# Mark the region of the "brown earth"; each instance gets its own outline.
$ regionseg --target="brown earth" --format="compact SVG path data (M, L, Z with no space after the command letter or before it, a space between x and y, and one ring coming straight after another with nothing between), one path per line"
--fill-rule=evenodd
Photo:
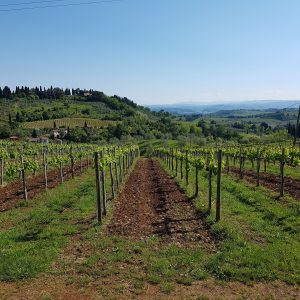
M0 212L6 211L17 206L24 198L23 187L22 183L19 179L18 181L12 182L3 187L0 187ZM45 182L43 173L36 176L31 176L27 178L27 185L28 199L32 199L38 194L45 191ZM48 185L48 189L52 189L61 184L60 174L58 169L47 172ZM72 176L71 167L67 165L64 169L64 181L69 180ZM81 174L80 169L80 163L75 164L74 172L74 176L78 176ZM83 168L87 167L87 162L83 162Z
M260 175L260 185L265 187L275 192L281 193L280 192L280 184L281 186L280 176L274 174L261 172ZM290 177L285 177L284 182L284 191L288 194L296 199L300 200L300 180L295 179ZM256 184L257 180L257 174L254 170L244 169L243 172L243 178L247 181L251 183ZM230 167L230 173L237 175L235 176L239 176L239 168L235 167Z
M167 175L165 171L160 166L158 161L147 159L141 159L137 164L133 172L131 173L123 191L120 196L114 210L111 222L107 228L108 234L127 236L137 238L141 238L156 234L160 236L163 242L172 242L177 243L196 242L211 248L215 245L215 241L209 233L207 226L202 219L200 215L193 206L192 202L177 185L173 178Z
M174 291L168 294L162 293L157 285L146 284L141 292L135 293L129 283L125 280L122 282L114 282L114 278L109 278L97 279L92 282L73 283L67 276L59 275L54 276L44 276L28 281L24 281L18 284L12 283L0 283L0 299L7 300L104 300L111 299L124 300L128 299L159 300L237 300L245 299L250 300L300 300L300 292L299 287L288 285L278 281L271 283L260 283L252 285L247 285L236 282L222 284L213 279L202 281L194 282L191 286L177 285Z

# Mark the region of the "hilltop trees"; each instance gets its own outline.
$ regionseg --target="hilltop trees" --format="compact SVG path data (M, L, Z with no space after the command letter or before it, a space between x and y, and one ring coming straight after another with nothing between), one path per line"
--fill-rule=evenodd
M5 98L10 99L12 95L12 93L9 87L7 86L5 86L2 92L2 97Z

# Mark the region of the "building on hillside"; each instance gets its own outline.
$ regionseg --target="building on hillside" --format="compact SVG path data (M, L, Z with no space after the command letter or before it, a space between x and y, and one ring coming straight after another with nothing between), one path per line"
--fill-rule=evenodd
M9 140L14 141L19 140L19 137L17 136L11 136L10 135Z
M39 143L40 141L40 139L38 138L28 138L27 141L33 143Z
M62 128L60 129L55 129L51 130L50 135L51 138L56 139L61 139L65 137L68 133L68 129Z
M39 137L37 138L28 138L27 141L33 143L37 143L48 144L49 142L49 138L47 137Z
M57 129L53 129L50 134L50 138L51 137L55 139L62 137L61 136L60 131Z

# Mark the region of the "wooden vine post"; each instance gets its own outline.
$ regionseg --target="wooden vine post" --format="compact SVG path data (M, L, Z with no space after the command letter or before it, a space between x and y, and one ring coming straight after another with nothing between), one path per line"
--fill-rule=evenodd
M280 164L280 183L281 181L280 188L280 197L283 197L284 195L284 173L285 157L285 148L282 148L282 152Z
M175 172L177 178L178 172L178 159L177 150L176 148L175 161Z
M122 158L122 162L123 176L125 176L127 172L125 164L125 155L123 154Z
M226 158L226 175L228 175L230 170L229 161L229 156L227 153Z
M100 183L100 179L99 162L99 153L95 151L94 156L95 168L96 186L97 204L97 209L98 223L101 224L102 220L102 216L101 199Z
M2 186L4 183L4 160L2 157L0 160L0 185Z
M43 160L44 174L45 190L49 189L48 188L48 184L47 173L47 162L46 153L47 152L43 151Z
M116 198L115 197L115 184L114 180L113 171L112 162L109 163L110 173L111 185L112 199Z
M122 165L121 154L119 157L119 176L120 180L119 180L122 184L123 179L122 181L123 174L122 169Z
M115 175L116 181L117 191L119 188L119 179L118 170L118 166L116 158L116 150L114 147L114 159Z
M209 213L211 213L212 207L212 171L211 167L209 167L208 180L208 203Z
M70 150L70 154L71 166L71 173L73 179L74 177L74 158L73 153L73 149L71 146Z
M189 165L188 156L188 152L186 149L185 156L185 161L186 177L186 185L190 184L189 183Z
M171 162L172 172L174 169L174 150L172 147L171 152Z
M216 194L217 192L216 203L216 219L217 223L220 219L221 205L221 183L222 165L222 150L219 150L218 153L218 162L217 179L217 189Z
M183 158L181 155L180 160L180 177L182 181L183 178Z
M61 183L65 182L64 181L64 173L63 166L63 162L64 161L60 160L60 173ZM62 156L61 150L60 149L59 155Z
M257 161L257 181L256 185L259 186L260 186L260 165L261 159L259 155L259 154L258 152Z
M299 131L298 133L299 129L300 115L300 104L299 106L298 115L296 125L294 137L293 146L297 145L296 144L296 142L298 137Z
M82 148L80 148L80 174L82 174L83 169L82 156Z
M24 163L22 155L20 158L22 168L21 171L21 175L23 187L23 194L24 200L28 201L28 195L27 190L26 179L25 168Z
M104 163L101 167L101 177L102 189L102 193L103 209L103 213L106 217L107 212L106 205L106 197L105 180L105 168ZM101 154L101 160L103 161L104 156L104 152L102 149Z
M239 176L241 180L243 177L243 169L242 171L243 163L243 158L242 151L242 147L240 147L239 160Z
M34 160L36 163L37 159L37 153L34 153ZM36 176L36 170L34 170L34 176Z
M196 163L195 170L195 196L196 198L199 194L199 177L198 179L199 175L198 177L199 173L199 167L198 163Z

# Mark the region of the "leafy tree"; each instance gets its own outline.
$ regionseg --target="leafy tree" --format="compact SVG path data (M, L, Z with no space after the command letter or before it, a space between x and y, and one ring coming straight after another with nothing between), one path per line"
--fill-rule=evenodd
M70 130L68 134L67 134L65 138L70 141L75 142L88 142L88 136L85 130L81 128L75 128L71 130Z
M36 129L33 129L32 134L32 135L33 138L37 138L38 137L38 133Z
M43 121L44 120L49 120L50 118L48 112L44 111L42 114Z
M1 139L8 138L11 134L11 128L10 130L9 126L5 125L1 125L0 128L0 137Z
M265 122L262 122L260 125L260 127L264 128L265 130L268 129L269 125Z
M9 112L9 125L11 129L12 127L12 125L13 123L11 114Z

